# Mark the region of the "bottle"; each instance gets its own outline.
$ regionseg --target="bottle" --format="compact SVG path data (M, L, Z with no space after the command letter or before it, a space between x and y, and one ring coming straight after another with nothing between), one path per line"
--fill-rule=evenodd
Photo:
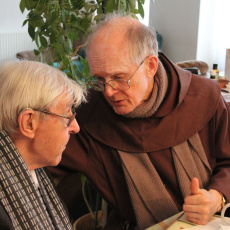
M215 70L211 70L210 73L210 79L216 79L216 71Z
M213 70L217 71L216 72L216 78L215 78L218 82L219 79L219 75L218 64L213 64Z

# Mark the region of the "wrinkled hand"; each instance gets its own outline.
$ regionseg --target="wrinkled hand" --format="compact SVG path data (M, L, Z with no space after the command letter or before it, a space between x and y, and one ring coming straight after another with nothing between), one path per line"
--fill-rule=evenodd
M216 212L220 211L221 207L221 202L222 198L219 192L215 190L212 190L212 189L208 191L204 189L200 189L199 186L199 180L196 178L192 178L190 186L191 194L185 197L184 203L183 207L184 213L187 217L188 220L196 224L203 225L207 223Z

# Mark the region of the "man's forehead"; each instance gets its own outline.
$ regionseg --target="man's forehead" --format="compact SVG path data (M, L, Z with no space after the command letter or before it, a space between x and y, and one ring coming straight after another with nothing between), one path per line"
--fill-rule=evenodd
M68 94L63 94L61 95L56 99L56 103L53 104L54 107L60 107L58 106L65 108L69 108L73 106L74 102L73 96L71 96ZM52 105L51 106L52 108Z
M128 58L128 54L127 47L126 48L123 44L115 43L107 45L105 45L102 43L97 44L91 46L87 55L90 66L92 64L96 64L100 65L101 64L106 63L109 65L113 65L117 63L122 63L126 62Z
M93 73L97 73L101 71L105 72L109 74L114 72L114 69L118 69L122 71L122 69L126 69L129 64L129 53L128 48L125 44L124 40L121 39L121 36L115 37L111 36L106 38L98 36L91 41L91 43L88 48L87 53L87 57L89 62L90 68Z
M111 56L111 54L107 56L105 55L98 56L93 58L89 60L89 64L92 74L101 75L101 73L111 75L122 72L126 72L128 67L130 67L130 63L128 59L120 52L117 53Z

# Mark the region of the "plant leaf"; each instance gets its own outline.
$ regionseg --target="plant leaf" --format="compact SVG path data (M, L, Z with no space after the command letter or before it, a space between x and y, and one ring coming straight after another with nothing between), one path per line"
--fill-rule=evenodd
M54 49L56 53L60 56L65 56L65 51L62 45L58 43L57 43L55 44L54 45Z
M85 0L72 0L72 4L74 8L75 9L79 9L79 10L83 8L85 4Z
M138 1L138 11L142 18L144 18L144 10L143 6L139 0Z
M25 0L25 5L28 10L31 10L36 8L37 4L39 4L39 2L35 0L27 0L26 2Z
M145 1L146 0L139 0L142 5L144 5Z
M109 13L107 12L112 12L117 9L116 8L115 0L108 0L106 7L106 12Z
M47 43L48 45L46 38L44 36L40 35L40 40L41 44L43 47L47 47Z
M53 25L54 24L58 17L58 12L57 11L53 11L51 16L50 21L49 23L51 24L49 25Z
M44 24L44 22L42 16L37 14L38 13L33 12L35 13L31 13L30 17L29 22L34 28L39 27L41 28Z
M33 41L34 41L35 37L35 29L29 22L28 31L28 32Z
M27 19L24 21L22 26L23 26L30 20Z
M25 9L26 4L25 6L25 0L21 0L20 5L19 4L21 12L23 13Z
M35 49L34 48L34 52L35 56L38 56L40 53L40 51L39 51Z
M64 47L66 54L70 54L71 49L70 46L69 41L65 41L63 45L64 45Z

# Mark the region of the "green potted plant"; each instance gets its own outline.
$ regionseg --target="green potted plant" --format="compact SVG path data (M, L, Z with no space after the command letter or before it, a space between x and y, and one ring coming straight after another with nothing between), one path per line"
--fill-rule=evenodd
M20 6L21 12L28 11L27 17L22 26L28 24L28 32L32 40L36 42L37 47L34 51L34 54L38 57L37 60L53 65L66 72L69 77L80 83L83 80L86 84L89 77L89 69L87 60L84 55L84 52L80 52L85 45L83 39L82 39L87 32L92 23L96 23L101 19L102 19L105 13L116 11L119 12L130 12L135 17L138 13L144 18L144 12L143 5L145 0L82 0L20 0Z

